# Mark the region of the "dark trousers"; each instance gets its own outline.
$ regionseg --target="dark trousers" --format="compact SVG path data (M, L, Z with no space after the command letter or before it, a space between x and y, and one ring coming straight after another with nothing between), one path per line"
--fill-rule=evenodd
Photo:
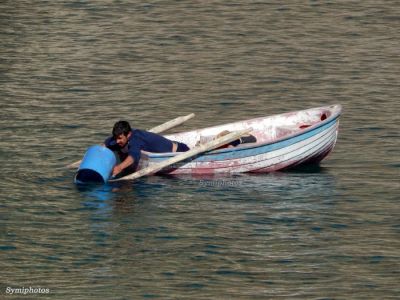
M178 147L177 146L177 151L175 152L185 152L190 150L190 149L186 144L179 142L174 142L176 143Z

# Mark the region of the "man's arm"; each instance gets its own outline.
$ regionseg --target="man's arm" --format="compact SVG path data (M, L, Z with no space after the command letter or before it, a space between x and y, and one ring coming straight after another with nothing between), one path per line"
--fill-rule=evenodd
M131 155L128 155L126 159L122 162L114 167L112 173L113 176L115 176L117 175L126 168L130 166L134 163L134 160Z

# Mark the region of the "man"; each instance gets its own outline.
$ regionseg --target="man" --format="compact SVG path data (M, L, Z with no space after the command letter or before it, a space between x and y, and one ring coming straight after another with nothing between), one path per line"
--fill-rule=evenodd
M113 168L112 175L115 176L124 176L134 172L136 169L140 160L141 150L158 153L171 152L184 152L189 150L189 148L186 144L170 140L160 135L146 131L137 129L132 129L130 125L127 121L119 121L115 123L112 132L112 136L106 139L104 143L106 147L113 151L117 152L120 160L120 163Z

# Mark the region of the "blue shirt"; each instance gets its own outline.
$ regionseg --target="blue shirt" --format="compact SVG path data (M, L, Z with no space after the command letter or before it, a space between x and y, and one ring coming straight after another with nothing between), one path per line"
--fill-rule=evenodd
M136 169L138 165L140 158L141 150L149 152L159 153L172 152L173 142L160 135L146 131L137 129L132 129L132 133L126 145L122 148L117 144L115 139L111 136L105 140L105 146L111 150L117 152L121 161L125 160L129 154L134 160L133 168Z

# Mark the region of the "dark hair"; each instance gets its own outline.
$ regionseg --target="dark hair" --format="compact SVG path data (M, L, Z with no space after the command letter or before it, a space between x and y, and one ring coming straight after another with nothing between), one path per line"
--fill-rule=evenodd
M122 134L126 136L131 132L131 127L128 121L119 121L114 124L114 126L112 132L113 137L115 137L115 138Z

